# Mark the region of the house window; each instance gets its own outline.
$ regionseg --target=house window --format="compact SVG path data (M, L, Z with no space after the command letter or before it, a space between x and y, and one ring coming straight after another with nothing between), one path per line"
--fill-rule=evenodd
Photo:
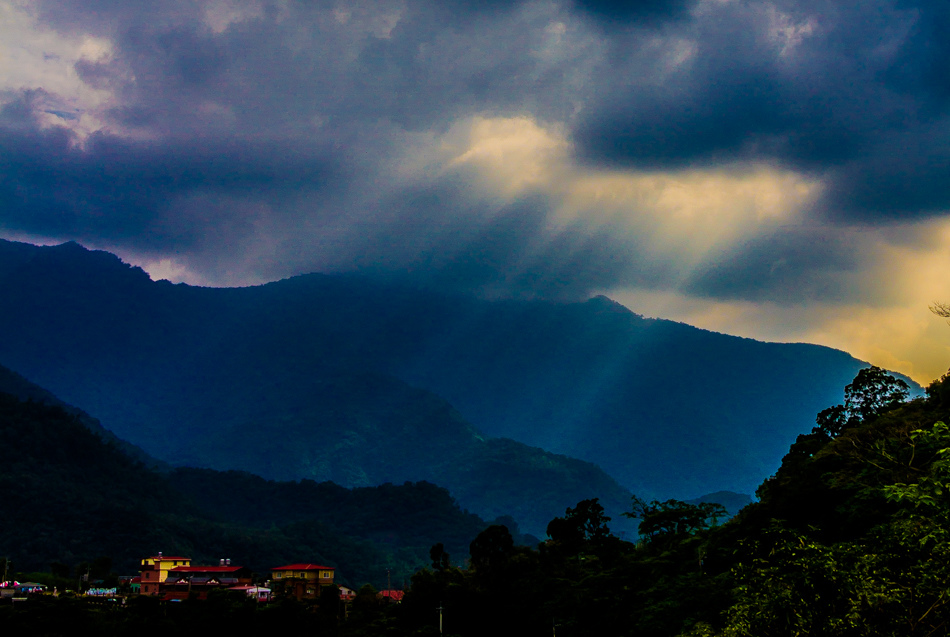
M276 572L275 575L275 579L279 579L282 578L282 573L280 572Z
M328 571L324 571L326 572L323 572L323 578L328 578L330 577L330 573Z

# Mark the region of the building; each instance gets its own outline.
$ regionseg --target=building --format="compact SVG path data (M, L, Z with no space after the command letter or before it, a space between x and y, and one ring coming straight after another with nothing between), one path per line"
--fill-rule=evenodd
M312 564L291 564L271 569L271 586L276 596L292 596L299 600L308 599L319 599L321 592L321 586L333 585L335 567Z
M160 551L156 556L144 558L141 563L140 582L142 595L157 595L161 593L162 586L168 576L169 571L177 567L190 566L191 558L176 556L164 556Z
M187 599L194 594L199 599L205 599L210 591L216 589L229 589L234 587L249 586L252 582L252 575L250 569L240 566L230 566L230 560L222 560L219 566L180 566L171 569L163 583L161 589L164 599Z

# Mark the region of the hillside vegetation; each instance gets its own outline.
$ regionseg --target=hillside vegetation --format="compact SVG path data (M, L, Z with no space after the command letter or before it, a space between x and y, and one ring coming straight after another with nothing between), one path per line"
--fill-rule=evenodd
M385 367L394 350L405 346L386 324L387 291L381 289L378 308L351 304L339 295L371 298L378 290L358 281L311 277L319 287L305 291L278 285L239 289L206 289L152 282L145 273L104 252L90 252L75 244L44 248L0 241L0 293L8 303L0 318L0 361L64 399L99 417L106 428L163 461L176 465L245 470L270 479L332 481L349 488L426 480L448 488L463 506L488 518L514 514L524 529L540 535L548 519L579 499L599 495L611 510L622 510L631 493L595 465L510 440L487 439L452 406L433 392L409 385ZM349 326L350 333L341 334L332 325Z
M776 474L761 485L758 501L745 507L736 518L722 524L723 510L716 505L635 500L629 515L638 519L642 538L636 545L616 538L597 500L580 502L548 526L549 539L536 550L516 547L502 525L488 528L470 546L470 567L456 568L442 560L415 576L405 603L394 613L379 613L362 634L426 634L435 628L431 607L443 607L446 634L481 636L501 625L513 634L603 635L711 637L874 636L900 637L950 635L950 425L950 374L928 387L927 396L907 402L906 385L875 367L861 371L847 389L844 404L822 411L813 430L798 436Z
M76 244L46 247L0 242L0 293L7 303L0 317L0 362L101 419L104 426L161 460L175 464L250 471L271 479L331 480L348 487L425 480L443 485L467 508L487 518L510 511L525 529L541 534L547 521L581 499L597 497L616 520L630 496L692 498L721 489L748 493L776 468L802 423L830 402L863 364L843 352L802 344L770 344L717 334L662 320L646 319L602 297L579 303L477 299L409 288L353 276L308 275L249 288L213 289L157 282L108 253L87 250Z
M169 507L169 493L203 495L202 507L214 518L233 522L200 521L203 544L225 538L214 550L234 547L235 534L242 534L243 547L273 550L265 539L329 551L341 548L316 520L304 521L306 503L336 502L337 511L325 511L326 523L346 526L348 537L367 532L371 537L352 549L364 552L393 541L429 542L426 529L436 529L449 541L432 544L401 605L382 605L371 588L363 588L344 616L335 603L323 602L315 614L293 605L277 605L260 614L241 601L220 597L165 611L144 603L110 614L64 601L0 609L0 620L11 626L73 625L131 635L141 617L160 617L165 631L187 631L198 625L241 626L333 636L422 635L444 634L473 637L495 631L528 635L664 637L941 636L950 632L950 425L950 374L929 386L925 396L908 401L907 385L877 368L867 368L846 387L844 403L819 412L814 428L801 434L788 451L779 470L759 487L757 500L727 522L724 507L713 503L633 499L626 515L639 523L640 540L629 542L612 532L612 521L596 498L581 501L547 524L547 540L536 547L522 546L505 519L483 528L464 549L450 506L435 507L443 513L430 517L413 512L427 494L447 505L447 494L427 484L348 491L337 486L312 483L275 484L247 474L177 470L168 483L155 482L148 508ZM82 457L116 463L115 452L60 410L0 397L4 421L15 422L19 434L10 436L25 459L17 465L11 452L1 458L23 476L40 451L62 439ZM113 529L129 528L121 517L139 502L141 486L127 485L102 500L121 498ZM79 498L83 513L109 514L110 509L77 484L62 500ZM75 472L74 456L65 451L49 455L46 473ZM86 542L79 513L50 526L55 533L61 522L77 525ZM47 549L73 536L45 533ZM91 486L108 493L110 482L106 474ZM179 526L163 527L165 542L186 522L179 516ZM228 488L230 496L218 501L209 493ZM385 520L402 515L406 519L385 530ZM163 515L146 519L162 530ZM275 528L275 517L290 523Z
M385 583L387 567L397 583L428 561L428 550L437 540L461 552L488 523L460 509L445 489L421 482L349 490L334 484L270 482L252 475L201 470L180 470L168 475L156 472L89 430L78 417L57 406L51 406L0 393L0 518L0 557L8 558L19 572L46 571L54 563L73 568L106 556L118 573L136 573L140 558L160 552L190 555L197 563L213 563L225 556L262 574L275 565L302 561L319 562L339 567L342 583Z

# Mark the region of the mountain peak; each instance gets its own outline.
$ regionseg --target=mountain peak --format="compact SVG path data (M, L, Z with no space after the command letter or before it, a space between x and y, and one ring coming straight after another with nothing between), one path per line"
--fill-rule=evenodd
M117 283L121 281L128 283L142 283L151 282L149 275L139 267L127 264L114 254L103 250L90 249L75 241L69 241L58 245L39 247L23 265L27 267L54 270L60 275L88 277L92 275L94 279Z
M644 318L641 314L634 312L620 303L604 295L597 295L587 300L586 304L602 312L608 312L618 314L631 315L641 319Z

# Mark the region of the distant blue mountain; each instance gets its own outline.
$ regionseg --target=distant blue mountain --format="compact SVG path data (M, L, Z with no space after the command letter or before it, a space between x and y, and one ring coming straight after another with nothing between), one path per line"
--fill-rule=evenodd
M347 486L426 479L448 487L464 505L486 517L511 512L529 532L582 497L601 497L617 510L631 490L644 497L690 498L721 489L748 493L773 472L796 435L811 428L817 411L841 401L842 389L865 364L842 352L814 345L765 343L709 332L673 322L643 318L602 296L583 303L489 301L397 286L354 276L307 275L251 288L213 289L157 282L108 253L89 251L74 243L46 248L0 241L0 294L7 308L0 314L0 362L99 417L105 426L159 458L172 463L248 470L273 479L330 479ZM596 464L620 482L624 490L589 462Z

